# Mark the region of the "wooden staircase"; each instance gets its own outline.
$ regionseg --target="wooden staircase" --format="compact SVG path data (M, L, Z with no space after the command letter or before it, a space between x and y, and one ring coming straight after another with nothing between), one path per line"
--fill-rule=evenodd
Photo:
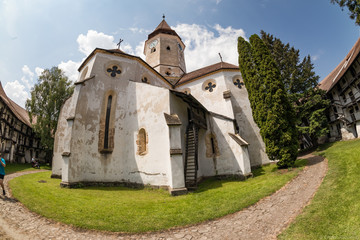
M189 190L193 190L197 188L197 181L198 159L198 128L195 124L191 123L187 126L186 135L186 142L185 163L185 167L184 171L185 175L185 187Z

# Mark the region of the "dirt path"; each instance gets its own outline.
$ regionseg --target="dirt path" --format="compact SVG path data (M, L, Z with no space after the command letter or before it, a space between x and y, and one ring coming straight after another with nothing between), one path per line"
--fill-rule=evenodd
M11 197L1 197L0 202L0 238L3 239L107 239L258 239L276 239L276 237L302 210L310 201L323 180L327 170L327 161L318 156L308 155L303 157L309 159L309 165L294 179L274 194L261 200L256 204L239 212L223 217L217 220L211 221L188 227L181 228L160 232L132 235L117 233L111 233L81 230L60 223L56 223L32 213L21 204ZM8 188L7 182L13 178L27 173L9 174L5 179L6 188Z

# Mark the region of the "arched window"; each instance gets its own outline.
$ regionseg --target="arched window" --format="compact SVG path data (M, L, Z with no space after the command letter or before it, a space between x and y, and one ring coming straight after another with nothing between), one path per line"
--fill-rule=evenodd
M115 111L116 95L114 91L108 91L105 95L103 101L100 120L99 139L98 146L99 152L104 153L110 153L113 151L114 145L115 121L114 114L115 116Z
M148 149L147 150L148 137L145 129L143 128L141 128L138 133L137 138L137 142L136 142L138 147L137 152L140 155L144 155L146 154Z
M104 145L104 149L108 149L109 147L109 127L110 121L111 107L112 101L112 97L111 94L108 98L107 104L106 115L105 124L105 128Z

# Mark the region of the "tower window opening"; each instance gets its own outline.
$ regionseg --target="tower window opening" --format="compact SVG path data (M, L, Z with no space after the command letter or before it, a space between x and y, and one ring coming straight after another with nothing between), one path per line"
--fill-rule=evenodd
M168 45L166 49L170 51L170 45L169 47Z
M156 52L156 48L155 47L151 49L151 53Z

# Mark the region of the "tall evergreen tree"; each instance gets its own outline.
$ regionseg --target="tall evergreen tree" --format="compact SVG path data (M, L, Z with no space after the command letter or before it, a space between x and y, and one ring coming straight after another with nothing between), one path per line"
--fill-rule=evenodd
M277 158L279 167L287 167L292 166L297 157L298 141L297 131L295 125L295 116L293 108L289 101L282 81L280 72L268 48L257 34L250 36L250 43L246 42L241 36L238 40L239 62L240 70L242 73L245 85L249 92L249 97L255 121L258 125L260 129L260 133L266 145L266 151L270 159L275 160Z
M51 158L54 144L54 134L56 130L61 107L65 100L70 97L73 91L73 87L70 86L71 82L64 74L61 69L54 67L53 68L44 70L38 79L38 83L35 84L31 91L31 99L26 100L26 108L29 113L30 120L36 118L36 122L33 126L34 131L41 139L41 143L47 153L48 161Z
M307 139L311 141L313 145L316 145L318 138L327 134L328 132L328 121L326 117L326 112L330 105L330 101L325 99L325 92L317 87L319 78L314 72L314 68L309 55L300 62L300 51L292 47L288 44L284 44L280 39L276 38L271 35L261 31L261 37L271 53L281 74L281 80L284 84L285 90L287 93L289 101L294 105L296 115L298 131ZM319 113L325 114L320 116L319 118Z

